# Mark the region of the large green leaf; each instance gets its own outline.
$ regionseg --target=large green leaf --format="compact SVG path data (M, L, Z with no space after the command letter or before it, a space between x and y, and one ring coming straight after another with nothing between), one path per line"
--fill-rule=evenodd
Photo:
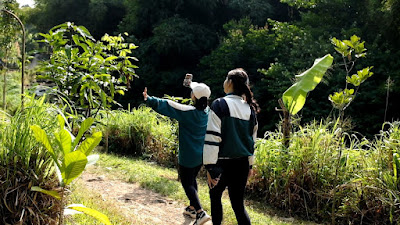
M37 125L33 125L29 127L32 129L32 130L37 141L43 144L48 151L54 156L55 156L54 151L48 139L47 135L43 129L42 129Z
M87 157L91 152L100 142L102 138L102 132L95 132L92 136L85 139L80 145L77 150L83 152Z
M107 216L101 213L96 210L89 208L88 208L83 205L73 204L66 207L66 210L72 210L70 209L80 212L82 212L93 217L97 220L106 225L112 225Z
M88 118L84 120L81 124L81 126L72 146L72 149L75 149L76 146L79 142L83 135L89 128L93 123L94 122L94 118Z
M64 185L68 185L70 183L82 173L85 168L88 161L86 155L80 151L75 151L69 153L65 155L63 163L63 168L61 171L64 182L63 181Z
M60 194L56 191L51 191L43 189L37 186L32 186L31 189L31 191L34 191L43 193L51 196L57 199L61 199L61 198Z
M323 57L316 59L312 67L306 71L299 75L295 75L298 81L285 91L282 97L285 106L290 114L294 115L302 109L305 103L306 99L307 93L315 89L315 88L320 82L327 69L331 66L333 61L333 57L329 54L328 54Z
M57 119L59 123L60 127L60 129L64 129L65 125L65 121L63 117L62 115L61 117L60 113L58 116L57 114Z
M55 133L55 138L62 151L64 155L69 154L67 153L71 152L71 147L72 139L71 135L67 130L63 128L60 132Z

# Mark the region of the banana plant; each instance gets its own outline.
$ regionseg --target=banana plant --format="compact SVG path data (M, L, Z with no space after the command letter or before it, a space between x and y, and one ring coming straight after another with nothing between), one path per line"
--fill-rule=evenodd
M315 89L315 88L321 81L327 69L331 66L333 61L333 57L329 54L328 54L323 57L316 59L312 67L307 70L301 74L296 76L297 82L284 92L282 98L284 104L286 108L291 115L297 114L303 107L305 103L306 99L307 93Z
M312 91L321 81L328 68L332 65L333 58L329 53L323 57L316 59L312 67L307 70L301 74L296 76L297 82L284 92L282 98L279 102L281 106L284 115L284 119L282 125L282 129L284 137L283 141L286 148L289 144L290 130L290 116L298 113L303 107L305 103L308 92Z
M62 218L64 213L63 209L64 203L63 199L64 195L65 187L69 184L81 174L87 166L95 163L99 159L99 155L90 155L92 151L100 142L102 138L102 132L94 132L91 136L87 137L82 141L81 140L85 132L90 128L94 121L94 118L88 118L83 121L76 137L73 136L65 127L65 120L62 115L58 115L57 118L60 128L60 130L54 134L52 142L50 141L48 136L44 130L37 125L33 125L30 127L37 141L41 143L47 150L54 162L58 178L62 189L61 194L56 191L50 190L46 190L36 186L32 186L31 190L40 192L51 196L61 201L60 217L59 224L62 224ZM93 209L88 208L82 205L69 205L64 209L68 214L79 213L84 213L93 217L107 225L111 224L107 216Z

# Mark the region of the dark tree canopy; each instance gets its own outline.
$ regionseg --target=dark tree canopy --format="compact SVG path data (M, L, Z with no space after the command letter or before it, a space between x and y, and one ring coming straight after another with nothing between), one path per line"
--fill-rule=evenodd
M249 72L255 95L262 109L259 116L262 127L260 134L267 130L274 129L279 120L279 115L274 108L278 106L277 100L291 84L295 75L310 67L314 59L329 53L334 55L336 66L329 70L323 81L308 97L305 107L300 113L303 122L326 117L331 115L332 107L328 99L329 94L342 88L345 81L345 73L340 69L341 58L335 51L330 38L347 39L355 34L365 40L368 57L364 60L357 61L355 71L366 66L374 66L373 71L375 75L363 85L357 98L346 112L353 122L355 130L371 135L377 132L381 126L387 106L387 120L398 119L400 115L400 107L396 100L400 95L399 81L400 77L400 2L395 0L369 0L361 2L356 0L173 0L48 0L36 0L37 6L29 12L25 20L41 32L47 32L50 27L67 21L86 26L96 38L106 33L114 34L126 32L130 35L128 40L140 46L135 53L139 60L137 73L140 77L133 85L131 90L120 101L137 105L141 103L140 93L146 85L153 95L161 96L165 93L170 95L188 97L188 91L181 84L185 73L193 73L195 81L207 82L213 90L213 97L222 96L222 82L228 71L236 67L241 67ZM386 106L387 86L388 77L395 82L389 90L390 97Z

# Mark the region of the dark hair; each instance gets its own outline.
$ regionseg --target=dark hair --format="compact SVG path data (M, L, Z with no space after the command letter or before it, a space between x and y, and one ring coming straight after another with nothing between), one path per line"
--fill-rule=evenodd
M194 107L198 110L202 110L206 109L208 105L208 101L207 97L202 97L199 99L196 98L195 102L194 103Z
M245 95L246 102L251 106L257 114L260 110L259 106L256 101L253 97L253 94L250 88L249 83L249 79L247 74L246 71L241 68L237 68L228 72L227 79L232 81L233 84L234 94L241 96Z

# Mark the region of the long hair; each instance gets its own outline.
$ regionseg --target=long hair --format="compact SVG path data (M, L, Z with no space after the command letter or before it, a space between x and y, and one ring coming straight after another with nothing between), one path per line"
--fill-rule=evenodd
M257 114L260 110L259 106L256 101L253 97L253 93L250 88L249 83L249 79L247 73L242 68L238 68L228 72L227 79L232 81L233 84L234 94L241 96L245 95L245 99L247 103L251 106Z
M206 109L208 105L208 101L207 97L202 97L199 99L196 98L195 102L194 103L194 107L198 110L202 110Z

